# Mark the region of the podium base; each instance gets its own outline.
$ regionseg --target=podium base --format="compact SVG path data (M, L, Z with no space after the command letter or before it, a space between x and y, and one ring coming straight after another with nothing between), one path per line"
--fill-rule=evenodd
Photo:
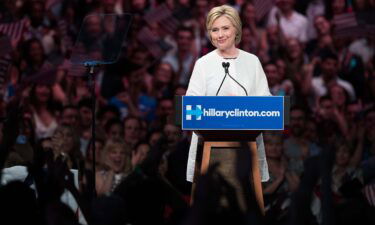
M236 195L240 209L245 212L249 210L253 210L255 206L263 216L264 214L264 206L261 182L261 178L258 164L257 149L256 142L228 142L206 141L205 140L203 148L201 164L199 173L203 174L207 172L209 166L219 162L218 171L231 186L235 188ZM192 194L192 199L191 204L193 204L193 200L195 185L193 183ZM222 202L223 206L225 206L226 202ZM253 203L255 199L256 204Z

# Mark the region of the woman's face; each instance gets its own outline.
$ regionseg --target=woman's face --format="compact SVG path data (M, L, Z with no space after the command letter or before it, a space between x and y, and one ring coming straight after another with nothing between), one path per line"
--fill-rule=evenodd
M306 124L305 135L306 138L311 141L315 141L317 137L317 128L316 124L312 121L308 121Z
M288 54L291 59L296 59L301 56L302 51L300 44L297 39L291 39L287 42Z
M57 130L53 136L52 137L52 145L56 152L63 152L67 154L71 153L72 149L73 151L74 143L74 138L73 133L70 129L66 128L62 128L64 129Z
M152 146L156 145L160 138L161 138L162 134L161 132L154 132L151 136L149 140L149 144Z
M208 3L208 1L206 0L197 0L196 3L196 9L199 15L201 15L206 14Z
M181 133L177 126L170 124L166 124L164 128L164 132L167 139L168 144L172 145L176 145L180 139Z
M332 8L333 14L339 14L344 12L345 10L345 0L333 0L331 4L332 4Z
M277 34L279 34L279 30L278 26L269 26L269 28L268 26L266 30L267 38L269 43L275 44L279 43L279 38L278 40L279 35Z
M330 29L330 23L322 16L317 16L315 20L315 24L314 24L316 29L317 29L319 35L324 35L329 33Z
M235 48L235 44L236 30L231 21L225 16L221 16L215 20L212 25L210 32L211 39L214 46L221 51L226 51Z
M345 92L343 88L337 85L335 85L330 88L330 92L333 103L338 106L342 106L345 105L346 99L346 97Z
M244 18L246 23L250 23L250 22L255 20L255 9L253 5L251 4L247 4L245 9L243 10L245 10L244 14Z
M29 54L30 58L33 62L38 63L42 62L43 60L44 51L42 46L39 42L35 41L31 43L29 49Z
M276 85L280 82L280 78L278 74L278 69L276 65L272 64L267 64L264 69L266 74L267 79L269 83L269 86L272 87Z
M284 79L284 78L286 74L286 66L285 62L281 59L280 59L276 61L276 64L278 72L279 75L281 80Z
M109 139L121 138L123 134L122 127L120 124L114 124L109 128L108 133L107 135Z
M87 17L86 23L85 25L86 31L90 36L90 38L95 38L93 39L100 37L102 34L101 19L99 16L95 15L90 15L92 16Z
M108 152L108 166L116 173L118 173L122 171L124 167L125 163L125 150L120 147L116 147Z
M281 138L277 137L266 137L265 140L265 146L266 154L267 158L279 159L282 155L282 143Z
M342 146L337 150L336 155L335 161L337 166L347 166L349 162L350 157L350 153L348 148L343 146Z
M242 39L241 37L242 44L247 44L251 43L252 39L252 35L250 29L246 27L244 27L242 31Z
M45 85L37 85L35 89L35 94L38 101L41 102L45 103L49 100L51 93L51 91L49 87Z
M124 126L125 130L125 141L128 143L134 143L138 141L140 133L140 125L138 121L139 120L133 119L129 119L125 122Z
M156 71L155 76L158 82L165 84L168 84L172 79L172 69L170 65L166 63L161 63L163 64L160 64Z

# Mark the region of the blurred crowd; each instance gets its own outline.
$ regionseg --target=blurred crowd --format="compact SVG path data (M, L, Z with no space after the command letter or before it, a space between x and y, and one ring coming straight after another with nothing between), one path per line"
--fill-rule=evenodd
M11 182L3 175L0 190L1 217L10 224L18 222L37 224L226 224L375 224L375 17L375 0L369 0L108 0L1 0L0 5L0 138L0 167L16 178L19 168L25 168L23 179ZM191 133L180 129L174 122L174 96L185 94L194 63L200 57L214 49L206 35L205 21L207 13L212 7L228 3L238 9L243 23L242 41L237 47L260 57L272 95L291 96L290 123L285 131L264 132L264 137L270 180L263 184L266 216L255 221L256 215L237 211L228 185L213 168L198 182L194 207L188 208L192 185L185 180L186 169ZM89 84L89 73L85 67L72 64L70 60L85 17L90 14L124 14L131 14L131 22L116 63L96 67L94 71L94 103ZM84 21L89 33L102 32L98 16ZM66 188L79 206L75 208L59 199ZM226 208L217 204L224 195L234 207ZM96 112L95 141L91 141L92 134L93 106ZM99 50L91 54L100 59L104 57ZM70 171L78 171L74 177Z

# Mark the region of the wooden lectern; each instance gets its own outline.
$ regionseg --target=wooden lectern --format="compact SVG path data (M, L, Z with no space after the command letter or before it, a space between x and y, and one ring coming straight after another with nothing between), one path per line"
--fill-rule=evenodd
M211 154L213 148L221 150L226 148L235 150L247 146L250 151L251 165L251 171L249 179L252 186L252 192L261 213L264 215L264 206L260 172L257 152L256 137L262 132L259 130L283 130L285 125L289 124L289 117L290 99L286 96L183 96L176 96L175 101L175 120L177 125L181 125L182 129L188 130L192 130L203 139L203 149L200 173L206 173L210 163L210 157L213 162L218 161L216 156ZM267 113L261 117L259 113ZM247 178L241 176L241 180ZM233 151L236 155L239 152ZM222 113L226 112L225 117ZM228 171L233 169L229 167ZM194 192L194 183L192 192Z
M251 173L249 178L251 182L257 204L262 214L264 215L264 205L262 189L261 180L261 176L259 170L259 165L257 151L257 147L255 139L262 131L246 130L200 130L194 132L203 138L203 149L201 165L200 172L202 174L206 173L209 166L211 151L212 148L238 148L242 147L240 143L246 143L249 148L251 157Z

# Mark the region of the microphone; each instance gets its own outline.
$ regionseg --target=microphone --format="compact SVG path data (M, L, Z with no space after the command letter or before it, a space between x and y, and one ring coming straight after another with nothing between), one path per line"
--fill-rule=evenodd
M226 75L227 75L241 87L244 91L247 97L248 95L247 90L234 78L229 74L229 69L230 63L228 62L223 62L222 65L225 71L225 75L222 81L216 94L216 96L217 96L226 77Z
M229 62L223 62L222 65L225 71L225 73L229 74L229 69L228 71L230 64Z
M225 71L225 74L223 79L217 91L216 96L217 96L219 92L226 77L229 73L228 69L230 64L228 63L230 62L224 63L226 62L222 62L222 65Z

